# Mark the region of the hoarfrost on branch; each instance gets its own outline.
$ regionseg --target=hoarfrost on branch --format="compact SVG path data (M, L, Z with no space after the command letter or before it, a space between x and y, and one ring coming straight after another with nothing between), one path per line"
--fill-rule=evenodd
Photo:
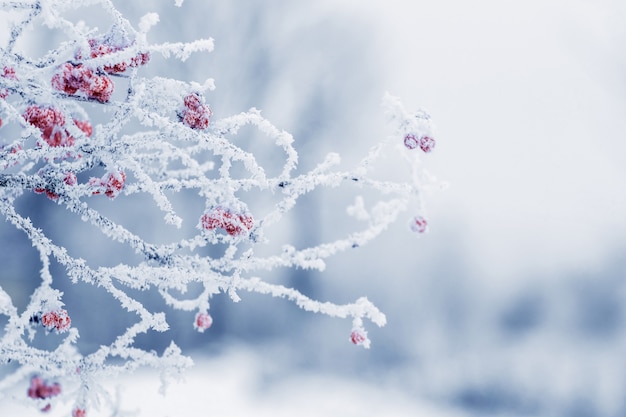
M309 172L297 172L298 157L292 136L272 124L256 109L216 120L207 100L215 87L212 79L191 83L162 77L142 78L143 69L156 54L185 61L194 53L212 51L213 39L157 44L148 43L148 32L158 24L159 16L152 12L141 19L136 30L108 0L26 1L0 1L0 10L9 15L12 25L8 42L0 48L0 126L19 128L16 137L1 135L4 142L0 155L0 211L7 221L27 235L41 258L40 282L23 312L16 308L9 293L0 286L0 314L9 318L0 341L0 361L18 363L17 370L0 380L0 398L29 402L46 411L58 401L74 401L74 415L84 415L86 410L112 398L99 384L105 379L147 365L161 370L164 384L193 363L173 342L161 355L133 346L138 334L169 329L165 314L145 307L126 290L156 291L170 307L194 313L189 322L199 331L206 331L212 324L209 301L214 294L227 293L236 302L241 291L249 291L288 299L304 310L352 320L351 342L369 348L364 319L382 327L387 319L365 296L346 306L314 300L292 288L267 281L261 275L279 267L325 269L325 258L363 245L376 238L406 210L414 216L408 230L425 232L420 190L431 181L419 162L435 146L430 118L425 112L408 113L397 99L388 95L384 100L394 132L374 148L351 170L339 170L340 157L332 153ZM295 207L300 197L318 188L340 186L375 191L381 200L368 206L360 195L346 211L364 226L340 239L301 249L286 244L279 254L260 256L254 249L271 241L266 231ZM28 193L38 193L72 213L76 221L90 223L105 236L134 250L142 259L139 263L95 267L73 254L18 211L16 203ZM72 282L91 285L114 297L124 309L139 319L112 342L84 356L77 348L79 329L71 325L71 315L79 309L55 287L50 267L52 259L63 266ZM153 243L103 214L93 202L98 199L120 200L137 194L149 195L167 227L180 228L184 221L195 224L195 234L169 243ZM255 156L237 145L237 135L244 127L256 129L285 154L281 169L262 167ZM15 46L27 27L44 27L60 31L66 40L42 56L28 56ZM98 4L115 22L106 33L66 18L64 12ZM376 179L370 172L380 158L389 155L407 164L410 174L402 181ZM193 218L184 218L175 209L172 197L189 189L203 200L204 209ZM251 190L272 194L277 202L265 213L244 197ZM37 332L63 334L57 347L52 350L37 348L31 343ZM224 248L222 256L199 255L198 251L211 245ZM23 398L10 389L29 380L31 387ZM195 298L180 298L192 284L203 288ZM103 110L108 120L95 124L90 115ZM235 165L244 167L244 174L232 174Z

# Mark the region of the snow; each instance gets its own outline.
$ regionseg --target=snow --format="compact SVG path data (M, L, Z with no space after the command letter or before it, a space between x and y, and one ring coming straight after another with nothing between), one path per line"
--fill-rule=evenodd
M248 348L233 348L218 357L199 359L183 381L169 385L166 395L159 394L159 380L150 371L140 371L123 379L124 386L120 394L121 405L120 410L130 414L118 413L119 417L132 414L138 417L202 417L212 415L223 417L241 417L254 415L260 417L290 417L294 416L311 417L340 415L346 417L386 416L391 417L461 417L465 415L458 410L436 404L418 396L410 395L392 383L382 380L377 383L325 373L311 371L285 375L280 373L280 355L276 352L256 352ZM0 404L0 415L19 415L25 417L38 417L43 415L37 410L13 405ZM51 417L69 416L71 405L57 404L45 415ZM107 417L111 414L88 409L88 417ZM106 387L115 391L115 384L110 380Z

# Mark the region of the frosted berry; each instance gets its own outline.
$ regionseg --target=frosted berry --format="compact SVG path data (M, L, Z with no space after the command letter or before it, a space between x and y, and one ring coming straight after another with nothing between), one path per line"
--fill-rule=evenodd
M52 384L48 384L44 379L39 376L33 376L31 379L29 389L28 387L27 393L28 397L34 399L45 399L53 397L59 395L61 392L61 388L60 384L56 383ZM47 403L40 411L46 412L51 409L51 405Z
M213 320L211 316L206 312L200 312L198 313L197 313L195 318L194 327L197 331L202 332L207 329L211 327Z
M108 102L114 90L114 83L108 76L104 75L96 75L89 80L88 88L84 92L89 98L93 98L103 103Z
M42 132L42 137L50 146L55 147L63 146L65 147L69 146L73 146L75 142L74 138L70 135L64 127L60 126L53 126L45 128Z
M179 113L179 119L186 125L193 129L201 130L206 129L209 125L212 114L211 110L203 101L202 97L196 93L191 93L184 97L183 101L184 107Z
M86 412L84 409L76 408L72 410L72 417L86 417Z
M236 214L229 210L222 207L216 207L203 215L201 219L202 227L207 230L214 230L220 228L225 230L230 236L238 236L245 235L254 226L254 221L252 217L246 214Z
M115 171L107 174L101 178L96 178L92 177L89 181L90 187L96 189L91 193L95 195L104 193L108 197L112 199L118 196L123 188L126 178L124 171Z
M409 149L415 149L419 144L419 140L415 135L411 134L407 134L404 138L404 145Z
M91 137L93 132L93 128L89 121L85 120L81 120L73 119L73 120L75 124L87 137Z
M43 314L41 318L41 322L44 327L49 330L55 330L61 333L66 331L70 328L71 324L71 320L66 310L60 309L60 310L48 312Z
M410 227L412 231L419 233L423 233L427 231L428 227L428 223L426 219L424 217L420 216L415 216L411 221L410 223Z
M411 150L416 148L419 146L423 152L427 153L431 152L434 148L436 143L435 139L431 137L426 135L417 137L415 134L410 133L405 135L404 139L404 143L405 147Z
M428 136L421 136L419 144L420 148L423 152L428 153L432 151L436 144L435 139L432 138Z
M367 345L369 341L366 334L363 330L356 329L351 332L350 339L351 342L356 345Z
M65 175L64 180L63 180L65 184L72 186L77 184L77 179L76 175L72 172L67 172Z

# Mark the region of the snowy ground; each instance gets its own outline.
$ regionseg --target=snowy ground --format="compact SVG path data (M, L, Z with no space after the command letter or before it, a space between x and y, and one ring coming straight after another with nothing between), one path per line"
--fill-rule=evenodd
M186 375L185 381L171 384L165 396L159 394L159 379L149 372L139 372L125 380L121 392L121 412L115 416L133 415L139 417L182 417L209 416L232 417L255 416L259 417L318 416L366 417L371 416L400 417L459 417L465 415L458 411L442 408L419 398L412 397L389 382L372 383L315 372L276 376L271 364L280 358L263 358L249 350L235 349L225 355L211 359L198 360L195 367ZM70 415L70 405L58 404L48 413L42 413L37 410L14 405L0 405L0 416L42 416L57 417ZM88 417L111 416L110 412L105 413L89 409ZM114 384L109 385L114 392Z

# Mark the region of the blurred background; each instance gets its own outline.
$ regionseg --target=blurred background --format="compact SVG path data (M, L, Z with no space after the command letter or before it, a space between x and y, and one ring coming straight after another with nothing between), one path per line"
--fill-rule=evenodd
M351 323L301 312L289 302L244 293L238 305L221 295L212 300L213 327L203 335L193 331L190 314L170 312L171 331L138 339L141 346L161 351L173 338L200 364L168 402L191 410L203 404L207 415L268 414L406 416L622 416L626 415L626 334L624 316L626 257L626 163L625 2L616 1L498 1L318 0L310 2L185 0L179 9L173 1L113 3L135 24L147 11L159 12L160 22L149 34L150 42L183 41L213 37L216 51L181 62L155 57L145 73L201 82L214 77L217 89L206 96L217 119L257 106L272 123L294 134L302 172L316 165L329 152L339 152L348 167L385 135L385 120L380 103L386 91L401 98L409 110L427 109L437 125L437 148L423 160L430 172L451 184L447 190L425 195L431 232L417 239L401 221L372 244L330 260L325 272L281 271L281 280L318 299L346 303L366 294L388 317L386 328L368 327L372 349L355 348L347 341ZM59 281L65 296L99 303L76 317L85 353L113 339L127 322L115 300L100 300L95 290ZM98 238L87 232L68 230L65 212L39 196L24 199L22 210L94 262L114 265L129 256L106 246L83 244ZM279 237L299 247L333 238L338 207L322 191L305 198ZM7 223L0 225L1 238L15 250L1 250L2 276L18 303L25 304L37 281L40 263L29 242ZM125 401L132 405L146 390L139 374ZM106 310L111 326L90 326ZM81 17L105 31L95 12ZM129 203L125 213L141 216L141 210ZM173 416L178 408L154 410Z

